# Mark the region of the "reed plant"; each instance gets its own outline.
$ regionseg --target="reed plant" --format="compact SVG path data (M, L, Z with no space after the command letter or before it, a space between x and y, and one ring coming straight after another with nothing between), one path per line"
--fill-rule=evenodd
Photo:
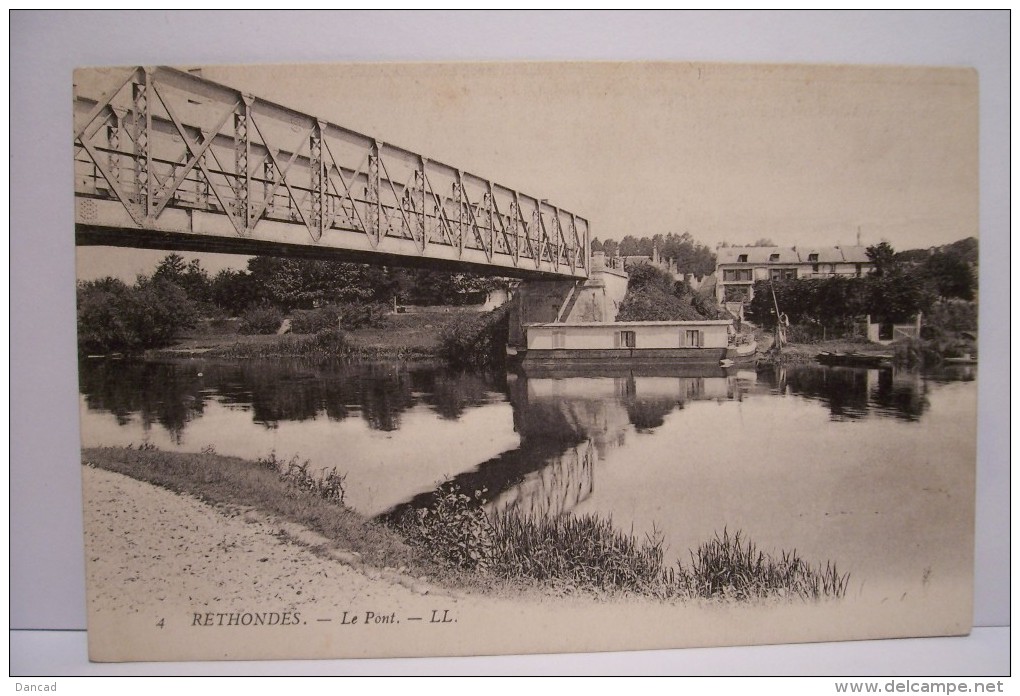
M754 542L743 538L740 530L732 535L725 528L723 533L700 545L697 550L691 552L691 564L689 568L678 562L676 572L666 571L666 584L675 585L680 593L696 597L747 600L770 598L790 598L817 599L845 596L849 578L849 573L840 574L834 562L826 562L825 567L813 567L800 558L796 550L781 552L778 558L761 551Z
M511 508L495 516L492 526L493 548L492 572L507 580L528 579L550 582L562 588L604 591L622 591L658 595L662 577L663 543L661 535L653 534L644 539L615 529L611 519L592 515L575 516L560 515L550 519L523 515Z

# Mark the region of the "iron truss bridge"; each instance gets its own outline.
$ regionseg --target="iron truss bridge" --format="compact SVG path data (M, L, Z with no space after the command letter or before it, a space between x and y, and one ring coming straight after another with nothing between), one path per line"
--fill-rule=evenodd
M339 126L170 67L138 67L119 71L81 71L75 78L74 121L76 242L80 245L105 245L250 254L289 255L397 265L470 270L523 278L586 278L589 272L589 222L541 199Z

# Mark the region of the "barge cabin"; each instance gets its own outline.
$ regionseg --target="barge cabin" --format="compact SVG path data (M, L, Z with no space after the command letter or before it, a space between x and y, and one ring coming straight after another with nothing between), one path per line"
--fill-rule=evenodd
M523 362L532 365L624 361L631 363L687 363L716 364L732 355L734 348L731 342L733 329L731 320L702 320L698 321L669 321L558 323L526 324L527 347Z

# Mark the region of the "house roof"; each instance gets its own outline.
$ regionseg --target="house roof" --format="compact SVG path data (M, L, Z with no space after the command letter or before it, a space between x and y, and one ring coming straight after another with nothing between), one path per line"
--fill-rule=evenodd
M852 263L868 263L871 261L867 254L867 248L863 246L841 246L840 248L843 254L844 261Z
M797 253L793 248L787 247L728 247L717 250L717 264L724 264L749 263L753 264L774 263L800 263ZM775 253L779 255L777 260L769 261ZM747 255L746 261L738 260L741 255Z
M814 247L725 247L717 250L717 264L736 264L740 263L757 264L777 263L782 264L815 263L867 263L871 260L867 256L866 246L845 246ZM740 255L746 255L747 261L738 261ZM817 261L810 258L812 254L817 254ZM772 259L777 253L779 258Z
M837 263L844 262L844 257L840 247L833 247L806 247L797 249L801 261L807 263ZM817 254L816 260L811 258L812 254Z

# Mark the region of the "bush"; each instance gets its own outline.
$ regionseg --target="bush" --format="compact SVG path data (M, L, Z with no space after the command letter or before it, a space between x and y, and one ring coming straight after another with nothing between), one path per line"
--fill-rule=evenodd
M935 304L929 313L924 318L924 326L947 332L961 332L965 331L976 332L978 327L978 308L976 302L954 301L943 301Z
M305 358L316 361L329 361L346 360L354 354L354 349L342 331L331 329L309 336L284 335L279 340L268 343L238 343L216 352L216 356L237 359Z
M672 274L648 263L640 263L628 269L628 292L646 289L656 289L666 294L673 293L674 281Z
M335 305L329 305L309 310L296 310L291 315L291 332L298 334L312 334L329 329L355 330L361 328L384 326L389 309L386 305L377 303L343 303Z
M483 491L474 491L474 498L463 493L456 484L444 484L438 489L434 505L430 508L420 508L406 512L396 525L404 536L434 560L458 568L485 572L491 565L493 558L492 526L480 505Z
M118 351L131 352L169 345L179 332L194 327L197 320L196 306L181 288L171 282L140 277L133 288L114 278L79 283L77 290L77 318L79 351L84 354Z
M510 304L508 303L490 312L462 320L444 327L440 332L441 354L452 366L464 368L482 368L499 366L505 363L506 353L509 331L509 316Z
M705 318L696 310L688 299L681 299L656 287L646 287L641 289L633 290L629 289L617 313L616 321L693 321L700 320Z
M270 305L265 304L252 306L243 312L238 331L243 334L275 334L283 322L283 313L277 308Z

